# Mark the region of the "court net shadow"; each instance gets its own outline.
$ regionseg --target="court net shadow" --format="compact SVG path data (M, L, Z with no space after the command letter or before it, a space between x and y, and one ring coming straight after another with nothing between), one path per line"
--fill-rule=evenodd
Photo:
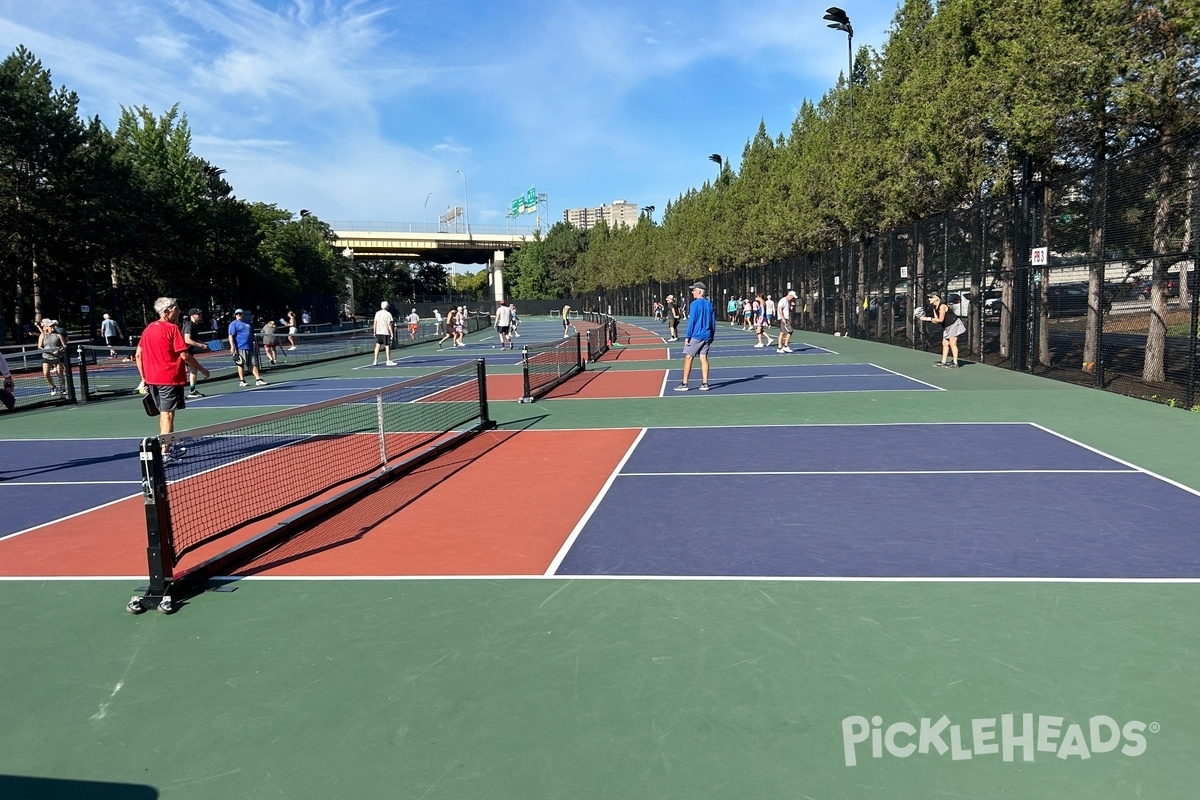
M301 531L250 561L237 572L241 576L255 575L282 565L361 540L377 527L432 490L483 457L497 450L522 430L532 426L539 416L522 423L510 423L503 428L477 434L469 440L372 492L349 506Z

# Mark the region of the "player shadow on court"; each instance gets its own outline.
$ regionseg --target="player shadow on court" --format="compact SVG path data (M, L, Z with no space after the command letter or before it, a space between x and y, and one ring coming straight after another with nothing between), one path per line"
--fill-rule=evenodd
M130 462L133 466L127 480L136 480L141 477L138 468L138 452L131 452L59 461L54 463L26 468L10 469L0 469L0 482L19 479L39 475L45 475L64 470L93 466L114 464L124 461ZM110 470L105 474L114 474Z
M239 576L254 575L285 564L361 540L377 527L444 482L468 467L482 457L498 449L519 433L532 427L547 415L541 415L504 424L495 430L479 433L466 442L424 464L290 538L255 559L239 570Z
M32 777L8 775L0 775L0 796L9 800L78 800L153 800L161 796L159 791L151 786L134 784Z
M757 381L770 377L765 374L757 374L753 375L725 380L713 380L710 376L709 385L712 389L723 388L729 386Z

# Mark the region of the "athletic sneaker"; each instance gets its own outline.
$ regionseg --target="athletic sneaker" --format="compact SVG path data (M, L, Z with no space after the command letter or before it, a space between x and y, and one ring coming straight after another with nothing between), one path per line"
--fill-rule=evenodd
M784 353L784 349L782 348L778 348L777 347L776 352L780 354Z
M182 462L182 457L173 453L169 452L163 455L163 462L164 466L171 466L179 464Z
M267 381L260 379L256 379L255 384L257 386L263 386L267 385Z
M57 386L52 386L50 389L50 395L53 396L57 396L59 392L59 390Z
M674 387L674 391L681 392L685 392L689 391L690 387L686 384L681 384Z
M168 452L178 457L182 457L187 451L187 447L181 444L175 444L168 447Z
M952 369L956 369L960 366L956 363L948 363L944 365L947 368Z
M247 387L247 383L244 381L240 381L239 384L239 386L243 388Z
M787 346L783 348L783 352L787 353L791 353L794 352L792 348L789 347L791 346Z
M764 348L764 344L760 342L754 345L754 348L759 349Z
M702 391L710 391L710 386L706 383L704 383L700 385L699 390Z
M397 362L390 360L389 360L385 362L386 367L387 366L395 366Z
M193 389L186 395L187 399L197 399L205 397L205 395Z
M770 337L767 337L766 345L767 347L771 347L773 343Z
M947 366L946 362L942 362L941 361L937 362L934 362L933 366L940 367L945 367Z
M672 337L668 339L668 342L674 342L678 340L678 337Z

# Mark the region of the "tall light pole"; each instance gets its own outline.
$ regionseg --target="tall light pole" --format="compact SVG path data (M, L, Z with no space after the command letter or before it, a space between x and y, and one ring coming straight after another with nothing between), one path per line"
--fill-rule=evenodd
M854 112L852 87L853 77L853 51L852 47L853 31L849 17L844 10L838 7L829 7L823 18L829 22L828 27L834 29L846 32L848 37L848 52L849 70L847 74L847 89L849 96L850 125L852 129Z
M433 192L428 193L424 203L424 209L425 207L424 216L424 224L426 228L428 224L427 215L427 208L429 200Z
M849 100L849 130L852 136L854 115L853 76L854 65L852 44L853 29L849 18L845 11L838 7L829 7L823 18L829 23L827 27L845 32L848 38L848 69L846 87ZM855 272L853 256L853 237L849 243L848 263L851 287L843 287L843 291L850 290L850 303L842 305L848 335L853 338L857 335L857 317L859 313L858 291L862 285L855 286Z
M724 167L724 159L720 154L714 153L708 157L710 161L712 161L718 165L718 171L719 169L718 178L723 171Z
M465 174L459 169L455 171L462 177L464 186L464 217L467 235L470 239L469 214L469 207L467 187L467 180Z

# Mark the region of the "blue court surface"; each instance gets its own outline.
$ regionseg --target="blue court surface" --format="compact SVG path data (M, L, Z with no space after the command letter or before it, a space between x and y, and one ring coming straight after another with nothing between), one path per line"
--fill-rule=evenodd
M781 354L776 352L776 346L756 348L754 339L723 340L719 338L711 345L710 352L712 357L770 356L778 358L793 358L799 356L826 355L838 355L835 351L802 342L793 341L790 346L794 352ZM669 358L681 359L685 356L682 349L683 339L678 342L670 343Z
M588 517L582 521L548 572L557 575L793 578L1200 579L1200 551L1195 546L1194 520L1200 512L1200 494L1031 424L952 424L647 429Z
M0 538L54 520L58 520L131 495L140 494L139 440L127 438L107 439L69 439L8 440L4 442L5 455L0 470L0 508L4 509L3 521L0 525Z
M942 391L939 387L872 364L772 364L761 367L724 367L713 365L710 369L709 381L710 391L706 393L698 392L701 375L699 363L694 361L689 382L692 390L686 393L673 390L682 380L682 369L669 369L663 390L663 395L677 397L720 394L724 395L821 393L875 391Z

